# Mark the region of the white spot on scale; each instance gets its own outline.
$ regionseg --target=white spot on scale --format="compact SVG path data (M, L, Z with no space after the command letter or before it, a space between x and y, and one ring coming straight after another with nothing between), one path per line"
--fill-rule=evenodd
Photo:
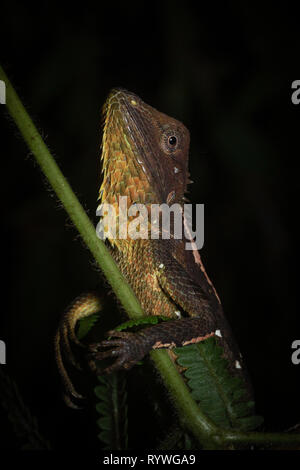
M235 362L235 368L240 369L242 368L240 363L237 359Z
M160 269L163 269L164 268L164 264L162 262L159 266Z
M178 310L177 310L173 313L178 317L176 318L181 318L181 312Z
M131 100L131 104L134 106L138 104L137 103L135 100Z
M221 331L218 329L215 331L215 335L221 337L222 337Z
M176 175L179 171L180 170L176 167L174 167L174 172Z

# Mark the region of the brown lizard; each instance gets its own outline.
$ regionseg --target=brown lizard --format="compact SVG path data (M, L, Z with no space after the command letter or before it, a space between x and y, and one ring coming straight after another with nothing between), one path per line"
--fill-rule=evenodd
M175 239L171 232L171 239L132 239L128 236L124 239L107 237L111 252L121 271L133 289L146 315L162 315L173 320L146 327L136 333L120 331L109 331L110 338L92 347L94 360L111 358L116 360L104 371L109 372L120 369L129 369L153 349L178 347L200 342L213 335L221 347L231 375L242 377L246 385L248 400L251 395L251 387L240 352L236 344L230 327L224 315L221 303L216 291L205 270L198 251L185 249L185 240ZM118 210L119 196L127 196L128 204L144 204L149 211L151 204L178 204L183 207L188 182L189 131L182 123L160 112L143 102L138 96L123 89L114 89L110 93L104 106L104 126L102 148L103 180L100 190L100 202L113 205ZM75 327L78 320L99 310L100 304L96 294L90 293L77 298L64 315L55 338L55 346L57 361L66 389L68 402L71 397L80 398L69 378L64 366L62 351L66 353L76 366L69 339L80 345L75 333Z

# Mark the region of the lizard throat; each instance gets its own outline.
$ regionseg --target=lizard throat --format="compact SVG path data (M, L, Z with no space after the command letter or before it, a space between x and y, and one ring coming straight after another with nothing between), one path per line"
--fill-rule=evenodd
M136 203L149 204L154 197L153 191L150 189L150 185L146 170L139 156L128 125L126 113L124 109L124 103L121 98L118 98L118 93L112 92L105 103L103 111L104 115L104 124L101 156L103 179L99 193L99 198L101 203L106 203L117 205L119 200L119 196L127 196L127 202L128 206Z

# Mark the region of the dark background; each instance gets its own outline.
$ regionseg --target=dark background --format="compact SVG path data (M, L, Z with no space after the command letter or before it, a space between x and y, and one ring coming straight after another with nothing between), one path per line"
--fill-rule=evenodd
M194 181L189 194L192 203L205 203L205 245L201 253L205 266L216 287L237 337L253 381L258 412L264 416L267 430L284 430L300 420L299 385L300 366L291 363L292 341L300 338L298 312L297 239L293 234L299 212L297 201L299 182L298 172L300 108L291 103L291 82L299 78L299 16L290 3L256 5L252 2L99 2L97 8L90 2L68 5L41 1L33 5L10 0L1 5L1 62L67 178L94 222L97 194L100 182L100 110L111 87L121 86L136 93L153 106L185 123L191 133L190 172ZM16 381L23 400L37 418L41 432L54 448L97 448L96 434L88 412L67 410L61 399L61 389L54 361L52 340L61 312L76 295L96 285L100 281L88 252L83 246L11 121L1 106L1 155L2 285L0 337L7 345L7 366L0 366ZM1 448L18 448L19 444L4 412L0 416ZM136 446L148 448L147 431ZM142 425L151 435L151 420Z

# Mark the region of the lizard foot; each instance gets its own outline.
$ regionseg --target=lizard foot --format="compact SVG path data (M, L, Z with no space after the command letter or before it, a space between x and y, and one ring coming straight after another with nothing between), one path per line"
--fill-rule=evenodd
M137 333L123 332L112 330L108 332L109 339L89 345L90 355L91 358L90 365L93 370L97 371L98 367L96 366L95 361L100 361L104 359L116 359L114 363L100 372L109 373L122 369L128 370L141 360L148 351L145 342L145 338L141 335Z
M80 319L91 315L97 312L102 308L98 296L93 293L88 293L76 298L70 306L64 313L62 317L57 331L55 337L54 343L56 360L58 368L62 381L64 389L64 402L70 407L75 408L79 408L73 401L73 399L80 400L84 398L81 394L77 392L70 378L64 363L64 357L76 370L81 370L81 366L75 357L70 343L72 343L81 348L87 348L84 344L79 341L76 335L75 328L77 323Z
M201 341L215 334L206 324L206 331L204 330L202 322L199 318L185 318L180 320L175 320L153 325L135 333L113 330L108 332L109 339L103 341L89 346L91 359L90 365L96 372L98 368L95 361L100 361L104 359L115 359L114 363L100 372L110 373L120 369L129 369L143 358L146 354L152 350L163 349L170 349ZM206 333L207 329L210 332Z

